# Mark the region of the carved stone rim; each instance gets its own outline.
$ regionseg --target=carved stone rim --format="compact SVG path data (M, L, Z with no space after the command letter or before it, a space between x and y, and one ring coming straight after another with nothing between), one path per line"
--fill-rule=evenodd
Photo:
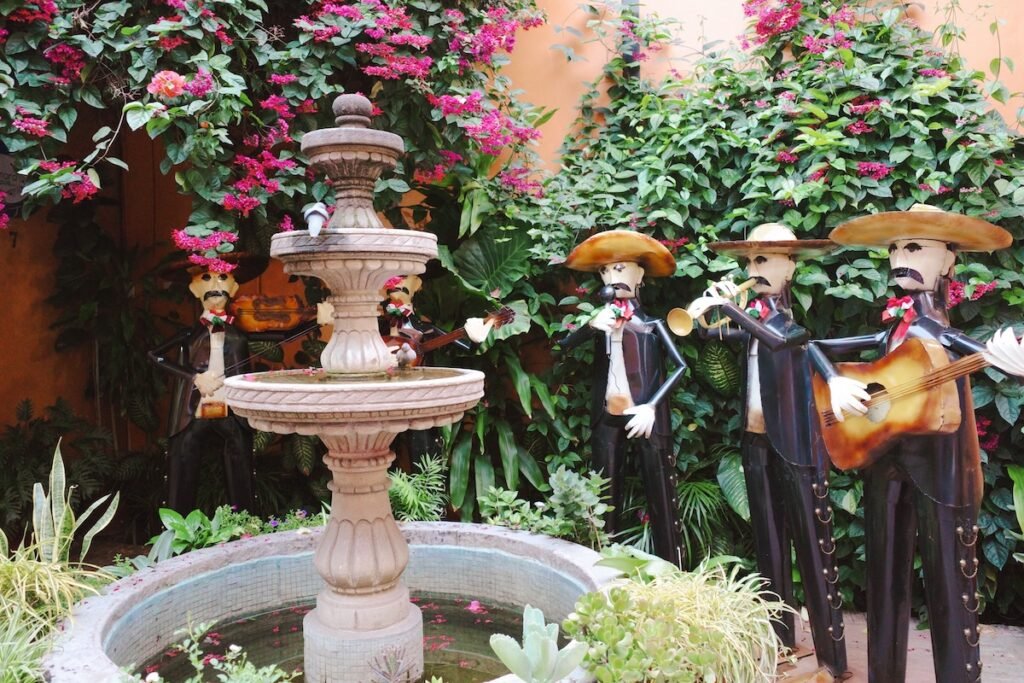
M390 228L346 228L341 230L327 229L315 237L304 231L292 231L273 235L270 255L280 259L291 257L314 259L330 259L336 254L349 255L363 253L373 254L382 253L395 257L426 254L433 258L437 253L437 236L428 232Z
M379 151L379 153L395 155L404 153L405 149L403 138L391 132L373 129L349 127L337 127L310 131L303 135L300 147L302 152L307 155L323 153L324 150L341 152L360 151ZM338 150L329 150L336 146Z

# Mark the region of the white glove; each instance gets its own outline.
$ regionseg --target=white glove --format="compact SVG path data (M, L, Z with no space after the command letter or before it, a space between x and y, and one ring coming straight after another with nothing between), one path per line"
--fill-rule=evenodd
M1019 342L1012 328L1007 327L996 332L986 344L987 349L983 354L985 358L991 365L1008 374L1019 376L1024 376L1024 346Z
M719 297L731 300L735 300L740 294L738 285L730 279L725 279L715 283L706 289L703 295L705 297Z
M333 325L334 321L333 315L334 313L334 308L332 303L328 302L320 302L315 305L317 310L316 317L316 321L318 325Z
M468 318L465 323L464 328L467 336L475 343L479 344L485 340L493 326L493 320L480 318Z
M649 438L652 432L655 421L655 407L651 404L643 404L624 410L622 414L634 416L626 423L627 438L634 438L638 436Z
M590 320L589 325L593 328L600 331L608 333L612 331L617 326L617 319L615 313L610 306L606 305L594 318Z
M194 385L200 392L202 396L212 396L223 384L223 376L215 376L209 371L195 375L194 381Z
M687 307L687 311L693 319L699 318L710 309L717 306L721 306L729 302L729 300L720 296L703 296L695 300Z
M867 391L867 385L859 380L841 376L836 376L829 380L828 384L830 392L831 406L832 411L838 421L842 423L845 419L844 411L857 415L864 415L868 409L862 402L869 400L870 396Z

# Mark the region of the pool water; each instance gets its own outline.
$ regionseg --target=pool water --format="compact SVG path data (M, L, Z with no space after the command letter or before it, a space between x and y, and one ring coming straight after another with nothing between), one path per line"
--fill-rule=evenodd
M489 637L495 633L508 634L519 640L522 634L521 608L504 605L485 604L475 600L419 593L411 599L423 611L425 675L423 681L439 675L447 683L482 683L507 674L508 670L494 655L489 645ZM215 625L206 635L202 648L207 657L223 655L231 644L241 645L251 663L258 666L277 665L286 671L301 671L303 660L302 619L314 606L305 604L254 615ZM175 649L170 649L138 667L137 673L145 675L156 670L167 683L178 683L194 675L195 671L185 656ZM205 681L216 681L216 670L207 666ZM383 655L379 666L386 667Z

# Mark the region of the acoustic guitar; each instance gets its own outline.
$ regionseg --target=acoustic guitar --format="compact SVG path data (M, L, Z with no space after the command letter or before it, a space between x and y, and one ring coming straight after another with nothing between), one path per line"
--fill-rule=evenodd
M943 346L935 340L914 338L907 340L894 350L877 361L866 363L839 363L837 369L841 375L864 382L870 395L865 404L869 411L864 415L847 414L841 423L830 409L819 410L822 436L832 461L839 470L862 468L872 464L893 441L905 435L947 434L958 430L962 418L958 391L954 380L991 365L981 353L972 354L951 362ZM816 406L830 406L830 392L826 381L815 373L812 380Z
M425 354L454 342L466 336L465 327L461 327L453 331L422 342L417 332L411 335L402 334L394 335L386 335L382 337L385 343L394 354L404 344L408 344L415 353L415 358L409 365L413 367L420 365ZM485 316L484 321L493 321L493 328L497 329L512 322L515 317L515 310L506 306Z

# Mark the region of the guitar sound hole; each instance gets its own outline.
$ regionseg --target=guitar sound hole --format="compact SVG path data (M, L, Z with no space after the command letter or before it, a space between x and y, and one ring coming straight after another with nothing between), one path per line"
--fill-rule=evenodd
M865 417L873 423L879 423L885 420L891 408L891 403L888 399L880 401L869 407ZM885 386L878 383L870 383L867 387L868 393L872 395L885 390Z

